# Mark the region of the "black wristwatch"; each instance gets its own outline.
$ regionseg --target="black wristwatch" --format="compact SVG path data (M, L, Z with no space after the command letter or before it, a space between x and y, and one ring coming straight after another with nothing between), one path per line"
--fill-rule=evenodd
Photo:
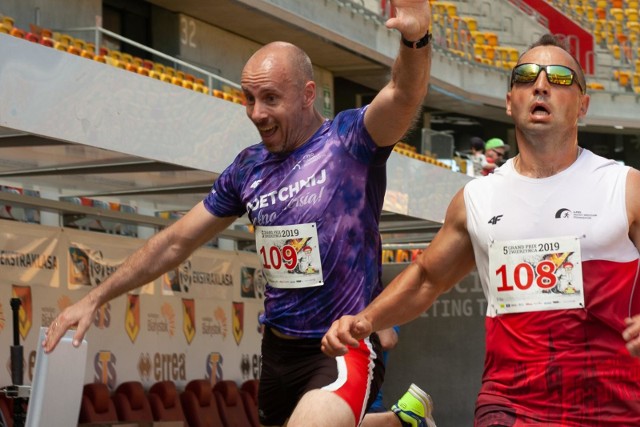
M432 35L428 30L424 37L416 41L409 41L402 37L402 41L404 45L410 48L418 49L424 47L428 45L432 37Z

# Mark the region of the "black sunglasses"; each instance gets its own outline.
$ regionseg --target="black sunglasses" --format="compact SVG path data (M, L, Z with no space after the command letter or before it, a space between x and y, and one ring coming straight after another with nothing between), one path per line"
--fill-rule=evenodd
M562 65L542 65L531 63L523 63L514 67L511 76L511 86L512 88L514 83L532 83L536 81L541 71L544 70L549 83L562 86L570 86L575 82L580 89L581 93L585 94L585 89L580 83L576 72L570 68Z

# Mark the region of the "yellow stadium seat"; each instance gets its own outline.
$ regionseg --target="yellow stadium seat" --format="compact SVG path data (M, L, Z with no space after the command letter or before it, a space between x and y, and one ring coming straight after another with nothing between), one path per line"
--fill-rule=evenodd
M81 52L81 50L76 46L72 45L67 47L67 52L72 54L80 56Z
M9 30L14 27L14 23L15 23L14 19L8 16L2 16L1 22L6 26Z
M25 32L22 30L14 26L10 29L9 34L15 37L20 38L24 38L25 36Z
M490 32L484 32L485 36L486 44L490 45L491 46L497 46L498 44L498 36L496 33Z
M609 12L613 18L617 21L623 21L624 19L624 12L622 8L614 8L616 7L609 9Z
M631 75L630 71L622 70L618 72L618 80L619 84L623 87L625 87L629 86Z
M159 63L154 63L153 66L153 68L156 72L161 73L165 73L165 67L163 64Z
M638 15L639 13L637 8L633 9L634 8L627 8L629 9L625 9L625 14L627 21L636 22L638 21Z
M481 45L486 44L485 34L483 32L479 31L472 31L471 34L472 39L475 44Z
M470 17L464 17L460 18L466 23L468 30L469 31L477 31L477 22L476 18Z

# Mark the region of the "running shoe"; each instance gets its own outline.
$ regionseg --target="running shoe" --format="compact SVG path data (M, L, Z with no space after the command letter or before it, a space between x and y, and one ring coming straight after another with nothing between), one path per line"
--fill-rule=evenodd
M432 415L433 405L432 398L415 384L411 384L408 390L391 409L399 418L405 427L437 427Z

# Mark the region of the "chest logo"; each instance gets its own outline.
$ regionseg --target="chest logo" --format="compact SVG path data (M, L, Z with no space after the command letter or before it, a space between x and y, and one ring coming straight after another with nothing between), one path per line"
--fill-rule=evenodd
M493 217L487 222L490 224L495 225L502 219L503 215L497 215Z

